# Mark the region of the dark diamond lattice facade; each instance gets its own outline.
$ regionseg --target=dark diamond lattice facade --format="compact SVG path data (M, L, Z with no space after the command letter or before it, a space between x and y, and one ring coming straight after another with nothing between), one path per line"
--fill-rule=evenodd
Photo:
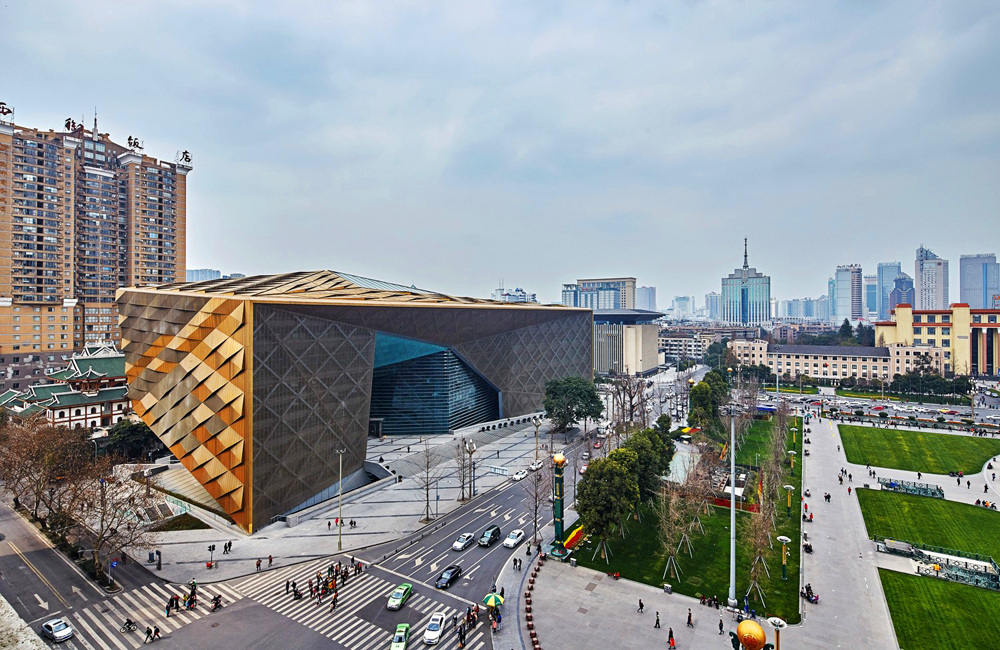
M342 450L345 477L361 468L365 455L369 418L381 418L384 433L432 435L503 416L515 416L541 409L545 382L569 375L591 376L592 318L588 310L526 304L511 305L445 295L324 271L120 290L119 303L131 395L137 412L238 524L252 533L275 517L315 501L340 480L338 451Z

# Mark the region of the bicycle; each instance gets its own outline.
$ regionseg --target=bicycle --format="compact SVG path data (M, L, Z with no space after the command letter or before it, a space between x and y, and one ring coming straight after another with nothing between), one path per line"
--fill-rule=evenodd
M135 622L131 621L130 619L126 619L125 623L123 625L120 629L121 633L129 632L133 632L137 630L137 626Z

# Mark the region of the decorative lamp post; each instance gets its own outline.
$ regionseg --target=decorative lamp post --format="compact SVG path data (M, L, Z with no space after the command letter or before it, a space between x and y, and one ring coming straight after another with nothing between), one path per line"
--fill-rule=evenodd
M777 540L782 543L782 580L787 580L787 544L791 542L791 539L788 537L783 535L777 537Z
M790 519L790 509L792 492L795 490L794 486L789 484L783 486L787 491L786 517Z
M342 461L343 455L347 450L346 448L333 451L338 454L339 458L338 500L338 551L342 551L342 492L343 472L342 474L343 465Z
M533 418L532 422L535 428L535 454L534 459L537 464L538 458L538 439L539 429L543 421L537 416Z
M787 622L780 618L776 617L771 617L766 620L775 630L776 650L780 650L780 631L787 626Z
M564 470L567 461L563 453L556 453L553 457L553 473L554 477L553 486L554 493L553 506L553 516L555 532L555 537L551 553L554 557L563 558L567 556L568 552L563 545L564 529Z
M791 475L794 476L794 458L797 452L794 450L788 450L789 460L790 458L790 463Z
M765 634L762 627L755 621L747 619L739 623L736 632L730 632L731 639L733 640L733 648L738 650L740 645L746 650L761 650L767 647Z
M796 440L797 428L793 427L790 429L793 435L793 445L797 444L796 443Z
M688 378L688 402L687 406L688 416L688 427L691 423L690 421L691 405L691 391L695 384L695 380L692 378Z

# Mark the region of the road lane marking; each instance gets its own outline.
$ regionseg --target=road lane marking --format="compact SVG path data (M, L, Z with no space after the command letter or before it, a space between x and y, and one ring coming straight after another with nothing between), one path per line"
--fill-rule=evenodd
M8 543L10 547L39 579L49 588L64 607L70 608L71 606L61 595L55 588L26 557L15 545L14 543L8 540ZM48 610L47 605L44 609Z

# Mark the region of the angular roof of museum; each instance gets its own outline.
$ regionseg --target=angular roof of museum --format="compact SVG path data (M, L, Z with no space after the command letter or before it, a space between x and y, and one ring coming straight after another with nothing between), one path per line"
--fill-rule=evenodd
M505 307L525 308L552 307L565 308L560 305L541 305L537 303L506 303L485 299L466 297L457 297L422 289L329 270L321 270L269 275L259 275L240 278L166 284L149 287L132 288L127 290L185 293L244 298L260 300L289 300L342 302L347 301L386 303L419 303L501 305Z

